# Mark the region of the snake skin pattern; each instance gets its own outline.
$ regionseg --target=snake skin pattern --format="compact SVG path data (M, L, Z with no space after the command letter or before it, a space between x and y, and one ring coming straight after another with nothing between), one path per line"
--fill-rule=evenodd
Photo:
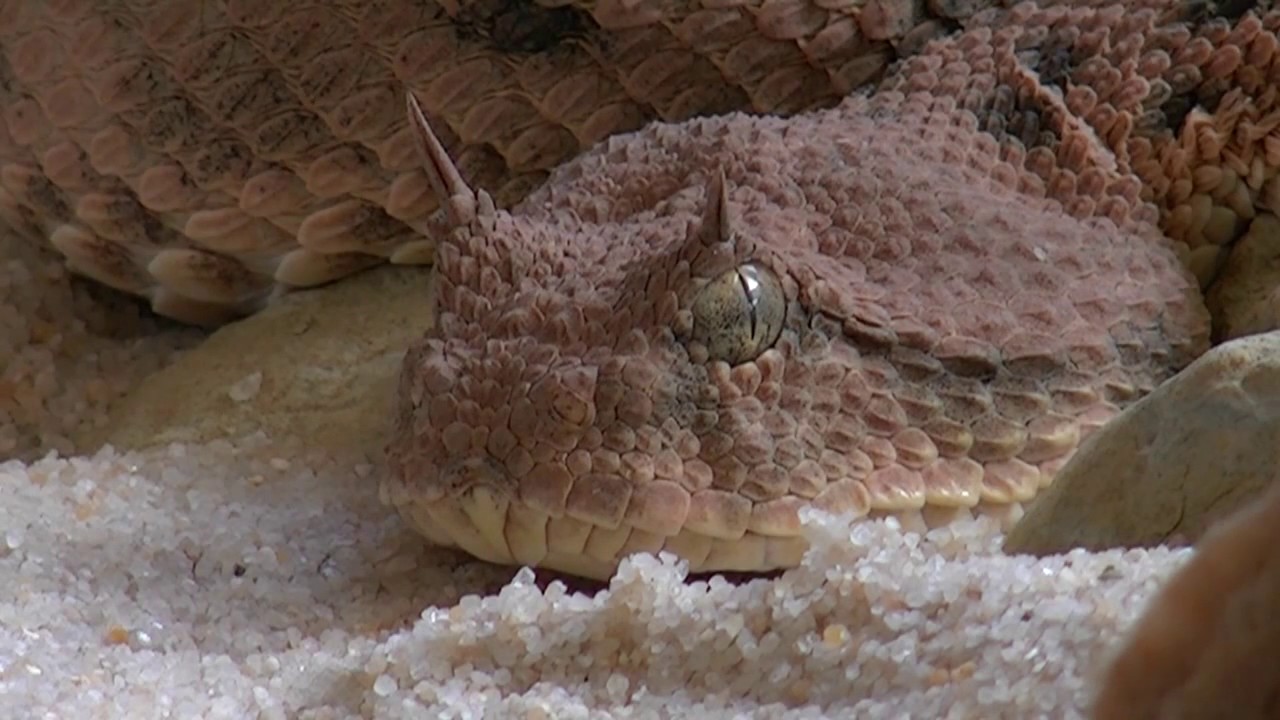
M892 71L872 93L857 93L836 107L781 119L735 115L660 125L610 140L567 164L510 213L461 180L425 119L421 121L424 164L450 211L452 232L437 250L436 324L405 358L385 497L427 536L482 558L606 579L627 553L667 551L687 560L692 571L764 570L795 565L804 549L799 512L809 506L859 514L911 514L928 526L971 512L1009 511L1047 486L1084 437L1207 349L1211 325L1196 278L1181 261L1191 257L1188 231L1162 233L1160 209L1192 194L1203 167L1186 183L1162 169L1200 153L1238 152L1261 170L1218 197L1229 207L1243 187L1241 224L1267 202L1260 192L1276 174L1265 150L1277 124L1256 106L1272 102L1277 65L1244 65L1244 57L1273 50L1280 13L1207 23L1200 36L1152 7L1031 5L981 14L982 26L936 42ZM1208 129L1214 104L1250 117L1225 144ZM1198 92L1178 137L1167 128L1177 92ZM1189 84L1186 58L1205 63ZM1180 206L1162 217L1177 229Z
M149 300L154 311L193 323L217 324L256 310L282 289L320 285L381 262L425 263L431 260L434 201L416 161L401 102L406 88L416 92L465 175L508 206L541 182L547 171L606 137L650 122L741 110L786 114L835 102L849 91L879 77L897 54L942 31L981 3L942 3L941 14L911 3L816 2L807 0L703 8L694 3L538 2L503 0L434 3L399 0L262 3L239 0L113 0L109 2L0 0L0 219L61 252L79 273Z
M9 2L3 2L0 159L0 217L63 253L75 270L148 299L157 313L212 324L252 311L284 288L325 283L380 262L435 262L437 322L406 355L383 495L429 538L495 562L524 563L604 578L626 552L670 550L701 570L763 570L795 564L802 549L798 511L810 506L939 522L973 510L1011 515L1050 481L1084 436L1207 348L1210 324L1200 294L1255 215L1280 210L1279 13L1268 3L949 2L804 0L714 3L537 2L334 2L270 6L238 2Z

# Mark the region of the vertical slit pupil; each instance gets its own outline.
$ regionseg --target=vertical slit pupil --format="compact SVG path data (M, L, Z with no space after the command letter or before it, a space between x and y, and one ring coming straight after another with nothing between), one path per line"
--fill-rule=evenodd
M750 315L750 322L751 336L754 341L758 336L758 317L756 304L754 300L751 280L747 277L747 273L740 267L737 271L737 276L740 284L746 297Z

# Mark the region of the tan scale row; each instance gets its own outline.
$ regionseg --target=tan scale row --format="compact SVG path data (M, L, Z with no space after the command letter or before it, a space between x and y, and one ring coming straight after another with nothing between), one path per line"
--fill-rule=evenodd
M253 309L282 288L323 284L379 262L430 263L433 200L415 163L399 103L405 86L417 92L468 179L489 188L502 205L512 204L539 182L547 170L612 133L635 128L655 116L670 120L737 109L788 113L823 104L880 75L905 35L936 33L938 20L909 3L752 2L709 9L671 3L662 14L638 18L621 3L582 3L600 29L568 40L553 54L518 55L491 50L504 39L489 28L496 3L318 2L280 6L240 2L216 3L70 0L51 6L9 0L0 32L4 76L12 85L0 134L0 212L7 222L64 253L77 271L130 293L147 296L158 311L192 322L217 323Z
M690 572L761 572L797 566L809 545L801 533L798 509L803 506L854 517L895 515L911 530L942 526L961 517L988 515L1007 527L1021 515L1023 502L1006 500L957 506L933 505L879 512L871 507L867 489L855 480L833 485L818 502L776 501L753 508L748 527L739 533L726 533L721 525L701 526L691 521L673 530L649 529L644 522L625 522L606 526L570 513L553 515L519 502L512 502L485 488L472 489L459 498L404 506L403 513L414 528L435 545L457 548L477 558L498 564L554 568L561 572L601 580L610 579L621 559L636 553L670 553L688 564ZM657 524L669 527L676 521L662 518Z

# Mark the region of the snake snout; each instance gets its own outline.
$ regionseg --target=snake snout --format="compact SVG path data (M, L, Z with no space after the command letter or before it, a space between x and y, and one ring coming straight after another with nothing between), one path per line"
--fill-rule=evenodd
M505 468L491 457L479 455L455 459L446 463L441 469L440 480L449 490L449 495L456 497L483 488L500 497L509 497L515 494L515 485L512 478Z

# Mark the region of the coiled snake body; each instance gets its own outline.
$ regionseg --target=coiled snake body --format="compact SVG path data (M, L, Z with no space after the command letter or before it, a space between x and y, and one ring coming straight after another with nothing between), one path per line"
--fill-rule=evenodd
M426 536L496 562L527 563L602 578L630 551L673 551L697 570L761 570L794 564L803 548L798 511L809 506L863 514L898 513L932 524L976 510L1008 516L1048 484L1088 432L1205 351L1210 323L1201 290L1251 219L1280 205L1275 9L1049 1L986 9L943 3L825 3L807 0L720 8L584 3L548 14L573 42L547 45L545 34L516 32L510 3L321 3L310 26L297 13L223 2L204 15L156 10L146 3L23 5L4 36L7 135L0 139L4 209L11 224L50 241L82 272L149 298L159 312L210 322L252 310L280 287L326 282L382 259L435 262L436 324L406 353L383 493ZM66 69L41 60L71 37L87 38ZM804 56L803 64L777 63L783 46ZM329 31L346 21L359 31L349 38ZM494 37L520 42L495 56Z

